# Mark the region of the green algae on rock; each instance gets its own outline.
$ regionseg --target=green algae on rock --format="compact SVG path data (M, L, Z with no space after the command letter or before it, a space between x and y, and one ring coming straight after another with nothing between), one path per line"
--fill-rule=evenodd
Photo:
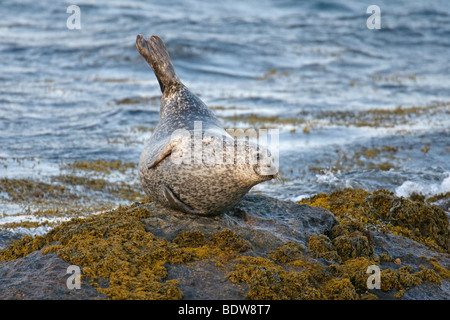
M0 263L4 269L8 264L32 256L43 258L56 255L67 263L82 267L82 280L97 291L100 296L112 299L180 299L184 297L184 290L189 286L191 298L193 290L207 290L210 299L219 288L248 299L373 299L380 297L402 298L426 284L433 284L439 287L449 277L450 271L438 261L448 261L437 256L419 259L423 265L411 264L414 260L402 256L402 266L395 264L392 257L385 253L376 255L379 233L365 230L370 219L351 219L342 212L337 213L338 221L327 224L321 229L316 227L329 219L324 210L303 205L295 205L259 196L247 196L237 211L213 218L195 217L175 212L151 202L134 204L85 218L76 218L56 226L46 235L33 237L27 236L0 252ZM312 219L299 226L306 233L313 231L304 243L302 237L281 242L277 234L295 235L290 229L280 229L276 232L260 229L267 225L267 214L272 210L276 210L278 215L284 210L283 217L297 216L299 212ZM372 265L378 265L381 270L381 290L367 290L367 268ZM212 273L214 277L202 283L211 287L205 288L178 277L194 273L198 282ZM328 205L329 198L321 196L316 199ZM370 195L373 193L360 191L358 195ZM359 208L352 205L348 204L347 210ZM246 211L247 219L242 215L241 211ZM41 251L43 255L35 255L35 251Z
M373 246L370 242L370 238L358 231L355 231L346 235L339 236L333 239L333 244L336 249L338 254L344 261L348 259L359 257L371 257L373 254Z
M327 194L322 193L306 199L301 200L299 203L308 204L314 206L318 206L330 210L340 221L340 225L348 225L356 222L367 227L368 229L391 231L396 234L410 238L426 245L435 250L450 253L449 241L450 235L448 227L449 223L446 214L442 209L435 206L394 196L394 194L386 190L380 190L371 192L360 189L355 189L347 188Z
M249 287L249 291L246 297L250 299L267 300L307 299L309 300L321 298L320 292L310 283L307 272L288 271L280 265L269 259L261 257L242 257L236 267L234 271L230 272L228 276L233 282L246 282Z
M37 249L44 249L43 253L55 252L64 260L72 264L83 266L82 271L83 276L90 278L92 283L96 286L98 291L113 299L179 299L183 295L176 285L178 281L161 281L167 274L163 265L167 262L179 263L189 261L192 257L191 253L185 251L164 239L160 239L147 232L140 220L149 214L145 209L119 208L119 209L83 220L77 219L62 224L44 236L33 239L27 237L11 247L3 251L1 257L9 260L23 256ZM108 286L101 286L102 279L107 279Z
M54 178L57 181L66 185L77 186L81 186L91 191L98 192L102 192L106 196L126 200L133 200L141 198L144 198L144 194L137 185L131 185L123 181L118 182L114 183L102 178L92 178L80 176L68 175L61 175Z
M176 279L167 279L167 264L184 264L188 269L191 262L199 259L215 261L217 267L236 272L235 267L247 259L251 265L254 261L254 249L260 246L261 238L252 239L254 232L244 230L250 227L236 229L247 238L246 240L229 228L216 228L230 218L213 223L219 219L194 218L174 213L180 219L186 219L188 230L179 230L171 241L162 237L158 237L148 230L144 223L151 220L153 213L147 208L156 208L152 202L147 205L137 204L128 207L124 207L83 219L75 219L61 224L44 236L34 237L26 237L1 253L1 260L11 260L21 258L36 250L42 250L44 254L55 253L65 261L82 267L83 279L88 279L97 290L111 299L178 299L183 296ZM272 295L273 299L277 294L281 298L290 296L295 297L301 296L294 288L307 280L306 274L283 272L284 266L277 266L279 262L261 257L260 261L273 266L287 280ZM274 252L276 259L288 262L301 261L303 246L296 243L287 243ZM204 221L205 226L214 226L206 233L192 229L194 221ZM168 217L169 211L161 207L163 217ZM305 287L304 296L310 291L314 292L318 290ZM304 262L312 269L317 268L314 264ZM311 274L318 273L303 267ZM230 226L238 227L233 221ZM308 208L296 205L297 208ZM266 237L267 233L261 232ZM322 214L322 210L316 210ZM252 275L249 279L255 279Z
M348 278L336 278L329 281L326 285L324 291L324 295L326 299L333 300L356 300L359 298L353 285Z
M175 280L162 281L168 276L164 264L169 263L174 264L187 262L197 258L214 257L215 259L228 258L231 253L246 251L246 241L236 235L230 229L224 229L217 232L206 242L203 234L199 232L182 233L172 242L155 236L151 233L146 231L141 219L148 217L149 211L140 207L121 208L96 216L84 219L74 219L58 226L44 236L38 236L34 238L27 236L1 252L0 260L11 260L23 257L36 250L41 250L44 254L54 252L62 259L72 264L82 266L82 273L97 288L98 292L104 294L112 299L179 299L183 296ZM108 285L104 285L106 278Z
M338 253L336 249L329 238L329 237L323 234L324 235L317 235L311 236L308 242L308 247L312 252L312 253L315 258L323 258L329 261L333 261L341 262L342 260Z
M442 102L431 105L421 106L411 106L407 107L399 106L394 109L371 109L359 111L350 111L334 110L318 111L313 114L309 111L302 111L291 117L267 116L261 116L253 113L221 117L226 121L235 123L240 122L253 125L256 124L273 127L284 125L303 125L307 124L310 127L323 127L326 122L334 125L332 126L386 128L391 128L400 125L410 124L420 117L429 117L436 114L443 113L449 113L450 102ZM270 78L274 73L268 73L263 77L266 79ZM375 156L376 154L368 152L368 156Z
M142 201L145 197L135 177L136 164L131 162L123 162L119 160L113 160L109 161L99 159L95 160L76 161L60 164L60 173L44 181L33 179L12 179L4 178L0 179L0 201L6 205L2 213L10 222L1 223L0 229L17 233L27 233L26 229L39 233L73 217L82 217L114 208L120 203L127 203L131 201ZM0 247L4 247L9 243L8 237L1 237L0 242ZM117 182L117 176L123 177Z
M353 111L328 111L322 112L316 115L316 119L324 119L329 121L335 125L345 126L386 128L398 125L409 124L413 121L411 116L426 116L428 117L433 114L443 113L448 113L449 111L450 102L442 102L431 105L403 107L399 106L394 109L376 109L374 108L362 111L355 112Z
M7 194L8 196L7 200L16 202L23 201L44 201L50 199L70 198L75 199L80 197L70 192L67 187L59 185L55 185L39 181L35 181L24 179L14 179L2 178L0 181L0 192Z
M136 169L136 163L132 162L124 162L120 160L107 161L100 159L96 160L91 160L79 161L77 160L71 163L69 163L62 167L62 169L66 168L70 168L74 170L86 170L90 171L103 172L109 175L113 171L118 171L124 173L129 169Z

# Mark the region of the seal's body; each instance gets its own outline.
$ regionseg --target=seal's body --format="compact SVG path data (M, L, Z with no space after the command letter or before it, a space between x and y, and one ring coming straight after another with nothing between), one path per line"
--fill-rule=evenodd
M236 205L252 186L275 177L277 173L272 156L264 149L257 145L244 140L235 140L225 131L214 114L201 100L184 86L177 76L163 41L158 36L152 36L150 41L145 40L142 35L138 35L136 41L137 48L153 69L160 85L162 93L160 112L160 120L152 135L146 144L139 160L139 174L142 187L150 198L164 205L183 212L201 215L214 215L222 213Z

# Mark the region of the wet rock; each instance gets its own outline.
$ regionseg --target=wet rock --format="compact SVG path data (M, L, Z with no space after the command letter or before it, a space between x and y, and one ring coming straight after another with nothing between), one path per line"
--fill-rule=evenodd
M414 287L406 291L402 298L404 300L450 300L450 281L444 281L441 285L435 283L427 282L423 283L419 286Z
M167 267L168 275L168 280L177 279L182 290L183 294L183 299L190 300L241 300L245 299L243 294L247 289L246 285L233 283L226 277L227 273L231 271L231 268L227 267L218 268L213 261L205 260L207 261L200 260L192 263L188 268L184 265L178 264L174 265L170 265Z
M207 238L210 245L230 253L230 258L240 252L253 256L263 256L274 251L288 241L294 241L305 246L310 236L324 233L336 223L334 216L327 210L256 195L248 195L234 210L217 217L206 217L192 216L165 208L153 202L149 202L138 207L150 211L149 216L141 220L146 230L159 238L171 241L179 247L197 247L205 244ZM68 290L66 283L68 277L67 268L70 264L53 253L42 254L39 249L23 257L6 262L0 262L0 273L2 281L0 298L7 299L95 299L105 297L97 292L89 283L89 277L83 277L81 290ZM166 264L167 274L166 281L177 280L185 299L244 299L247 286L242 283L233 283L225 276L233 269L233 264L218 266L216 261L206 259L192 262L188 264ZM87 228L88 223L80 223L73 230ZM37 243L46 243L41 238ZM50 246L46 245L44 250Z
M0 231L0 250L5 248L11 244L15 241L16 241L23 237L25 234L18 232L13 232L9 230L4 230Z
M71 275L66 272L70 264L60 258L55 254L49 254L43 255L40 251L36 251L24 257L8 262L0 262L0 299L29 300L29 299L38 300L56 299L71 300L106 298L105 296L98 293L97 290L88 283L84 281L81 289L68 289L67 280Z
M300 205L293 202L279 200L269 197L257 195L247 195L235 208L226 214L215 217L201 217L188 215L165 208L153 202L145 205L152 213L151 217L143 220L147 230L157 236L172 241L180 232L196 230L201 231L205 236L209 236L221 229L228 228L244 239L250 242L252 251L260 255L273 251L287 241L294 241L306 246L310 236L322 234L333 227L336 222L335 216L327 210L320 208L315 208L305 205Z
M74 220L52 230L48 235L19 241L13 249L2 255L10 261L0 261L0 299L148 299L153 297L160 299L372 299L450 299L450 257L448 253L434 251L430 248L411 239L388 232L368 231L359 223L341 223L329 210L258 195L247 195L236 208L225 214L215 217L192 216L165 208L153 202L137 204L88 218ZM81 289L72 291L67 288L67 266L77 264L84 268ZM375 264L381 269L382 289L367 289L367 267Z
M450 255L445 253L438 253L415 241L407 238L388 233L383 233L373 232L373 237L375 252L376 256L386 255L392 257L392 261L382 263L381 269L391 269L397 271L404 266L408 266L412 267L413 271L420 271L424 267L434 269L430 262L434 259L438 259L441 266L450 266ZM401 299L408 300L446 300L450 299L450 281L444 277L439 283L424 281L419 285L407 288ZM380 299L395 299L395 292L383 292L379 289L376 293Z

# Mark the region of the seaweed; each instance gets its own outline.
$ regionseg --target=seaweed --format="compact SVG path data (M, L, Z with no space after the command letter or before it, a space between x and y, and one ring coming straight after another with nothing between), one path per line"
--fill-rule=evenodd
M360 189L347 188L335 191L329 194L322 193L308 198L302 199L299 203L322 207L331 211L339 219L340 225L349 225L357 223L361 226L366 226L358 231L364 231L364 229L372 229L382 231L390 231L398 235L404 236L424 244L434 250L441 252L450 252L448 240L450 236L448 227L449 223L445 212L440 208L436 206L395 196L392 192L383 189L372 192ZM360 244L364 247L368 247L364 239L360 239ZM370 248L365 248L366 253L370 255ZM357 243L356 239L347 239L354 240L353 243ZM356 234L355 237L361 236Z
M262 257L250 257L246 256L240 258L235 270L229 273L227 277L233 282L245 282L250 289L246 295L247 299L268 300L279 300L298 299L313 300L322 298L321 292L313 285L309 279L310 275L308 271L288 271L273 260Z
M313 257L318 258L323 258L329 261L336 261L340 263L342 260L338 253L336 249L329 238L325 235L314 235L309 238L308 243L308 247L313 253Z
M439 284L450 277L450 271L439 264L436 258L424 259L424 263L431 265L432 270L421 266L415 270L411 266L394 263L395 259L385 254L375 258L370 228L395 228L387 222L378 221L391 219L388 213L398 218L396 201L410 205L423 204L406 199L398 199L384 190L375 192L348 189L328 195L321 194L303 201L315 205L320 205L333 211L339 223L325 234L313 235L308 239L307 248L296 242L287 241L269 253L256 256L252 249L251 239L244 239L231 229L223 228L206 235L198 230L182 230L171 240L156 236L145 227L144 220L153 215L143 201L84 218L77 217L56 226L44 236L26 236L0 252L0 260L9 261L25 257L38 249L44 254L54 253L67 262L81 267L83 279L90 282L98 291L111 299L180 299L184 296L178 279L168 279L168 265L182 264L189 268L193 267L192 261L203 260L216 262L215 267L223 271L227 280L234 283L245 284L242 294L249 299L377 299L373 291L369 292L367 284L369 266L378 265L381 270L381 291L392 293L397 298L401 298L407 290L428 281ZM433 217L438 225L439 214ZM409 219L409 224L414 225L415 219ZM383 263L389 264L393 268L386 268Z
M81 161L75 160L74 162L64 165L61 169L69 168L75 170L86 170L98 172L103 172L109 175L113 171L118 171L124 173L129 169L135 169L137 165L133 162L123 162L120 160L107 161L100 159L95 160L89 160Z

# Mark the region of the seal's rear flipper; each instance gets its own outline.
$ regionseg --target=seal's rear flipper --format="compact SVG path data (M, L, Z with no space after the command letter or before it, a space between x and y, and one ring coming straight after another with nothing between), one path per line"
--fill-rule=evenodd
M168 186L164 185L162 186L164 194L171 208L195 215L202 215L204 214L200 210L194 209L184 203L179 199L175 196Z
M150 41L146 40L142 35L138 35L136 39L136 46L141 55L145 58L153 70L158 80L162 93L167 95L171 93L171 88L177 88L181 83L176 73L167 50L163 41L157 36L151 36Z

